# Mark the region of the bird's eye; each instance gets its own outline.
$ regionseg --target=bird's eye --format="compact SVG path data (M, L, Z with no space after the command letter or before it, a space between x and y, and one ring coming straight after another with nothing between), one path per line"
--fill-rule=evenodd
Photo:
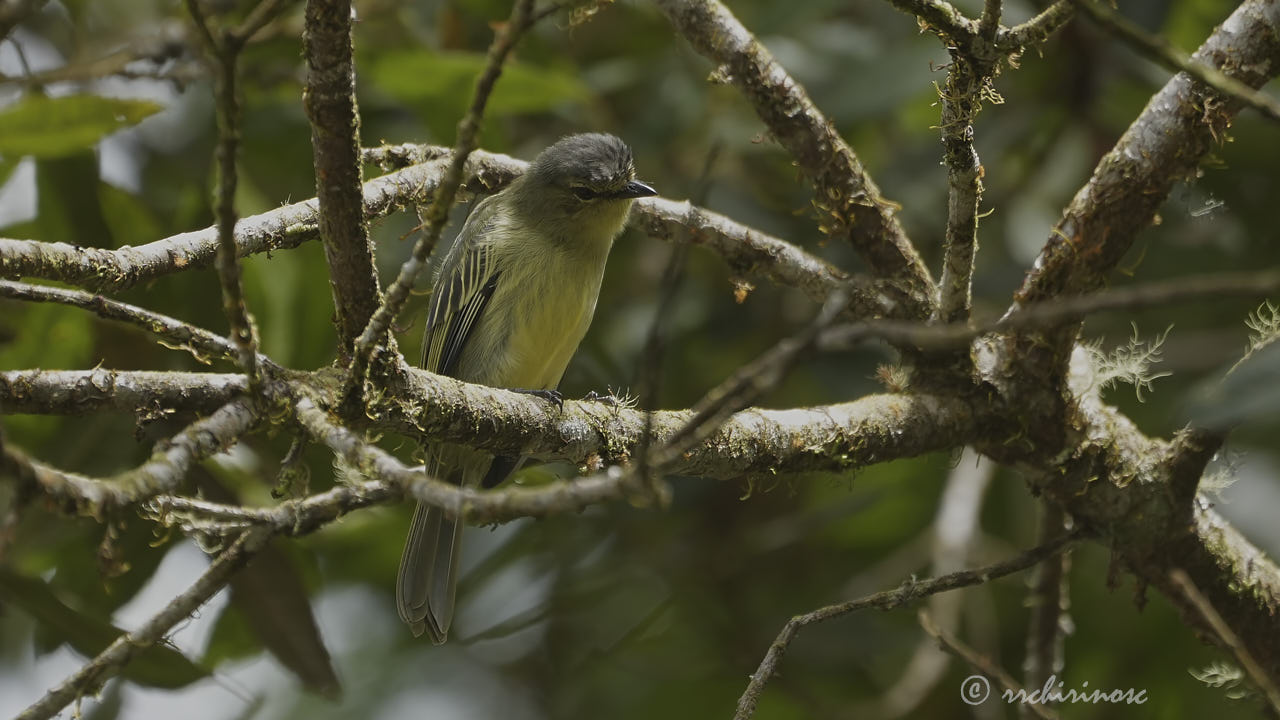
M579 200L586 201L594 198L599 195L589 187L581 185L577 185L572 187L571 186L571 191Z

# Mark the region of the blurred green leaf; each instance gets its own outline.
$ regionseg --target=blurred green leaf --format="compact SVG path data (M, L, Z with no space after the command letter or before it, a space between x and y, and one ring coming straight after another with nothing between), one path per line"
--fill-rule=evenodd
M388 93L435 113L447 108L456 117L470 102L476 78L485 66L485 55L480 53L454 52L433 53L423 50L412 50L383 55L375 61L371 74L375 83ZM537 68L510 62L505 67L488 102L488 112L497 115L544 111L565 103L583 102L591 96L590 90L574 75L547 68Z
M91 364L94 336L91 325L91 316L82 309L46 304L22 304L15 302L0 303L0 336L13 339L0 345L0 370L38 368L46 370L80 368Z
M23 576L0 566L0 598L3 602L23 609L48 631L83 655L92 658L107 648L123 631L107 622L77 611L62 602L48 585L37 579ZM158 645L141 650L122 672L123 676L135 682L149 686L170 689L181 688L210 675L207 669L192 662L181 653L169 647Z
M314 618L306 588L282 541L277 538L265 547L248 566L235 575L230 582L231 601L219 621L204 661L212 666L225 659L244 656L258 649L258 640L310 690L330 698L341 696L341 687ZM200 488L205 496L217 502L239 504L239 497L211 474L199 473Z
M58 157L92 147L105 136L122 128L133 125L163 109L162 105L150 101L102 97L93 95L76 95L53 98L33 94L0 112L0 154L20 156Z

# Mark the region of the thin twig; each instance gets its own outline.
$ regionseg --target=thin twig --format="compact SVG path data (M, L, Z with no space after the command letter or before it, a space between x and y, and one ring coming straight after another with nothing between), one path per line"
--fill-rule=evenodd
M1254 297L1280 291L1280 271L1270 270L1252 273L1226 273L1212 274L1051 299L1020 307L1001 318L975 323L958 323L936 326L889 320L869 321L835 327L823 334L818 344L825 349L849 347L870 338L879 338L896 344L911 345L925 349L943 349L959 347L978 337L988 333L1030 328L1048 328L1063 321L1077 320L1094 313L1118 310L1129 310L1211 298Z
M982 539L980 520L986 495L997 466L994 462L981 456L971 448L965 448L949 474L938 502L932 529L932 573L941 574L959 571L969 565L974 546ZM886 718L898 718L910 715L929 697L931 691L946 674L951 659L930 640L922 638L911 658L903 667L898 681L884 692L876 705L877 715ZM928 598L927 610L939 619L939 625L950 630L959 626L965 601L964 594L939 593ZM1054 538L1041 538L1041 544Z
M241 24L228 31L228 36L234 38L233 42L243 45L251 41L258 32L291 5L295 4L299 0L262 0L254 8Z
M1171 579L1231 653L1266 699L1273 712L1280 714L1280 690L1241 641L1239 637L1198 588L1185 571L1177 567L1169 573Z
M1023 664L1023 679L1027 687L1041 687L1049 677L1061 671L1063 648L1065 614L1068 610L1067 570L1070 562L1070 553L1064 552L1045 560L1036 567L1030 579L1027 601L1030 611L1026 644L1026 654ZM1038 538L1045 541L1063 532L1065 514L1061 507L1043 498L1039 504L1039 523ZM1024 704L1018 711L1024 717L1034 711Z
M964 15L962 12L945 0L888 0L893 6L916 17L922 26L926 26L935 32L959 44L966 44L965 40L976 35L979 25Z
M165 315L129 304L86 292L0 280L0 297L35 302L52 302L86 309L100 317L137 327L156 336L161 344L171 348L185 350L202 363L210 363L213 357L236 362L237 350L228 340L214 333ZM263 357L258 362L269 362Z
M996 40L997 46L1004 52L1019 52L1026 47L1042 43L1048 39L1069 21L1074 15L1074 0L1058 0L1031 19L1012 28L998 32Z
M16 720L47 720L80 697L93 692L106 680L117 674L137 653L163 640L176 624L188 617L226 585L234 574L248 563L253 556L264 547L270 535L267 531L245 532L214 560L206 571L186 590L173 599L160 611L135 630L120 636L102 652L17 716Z
M215 72L215 102L218 133L216 156L218 168L218 182L215 204L219 242L216 263L222 294L223 311L228 320L231 340L237 350L239 364L248 377L251 390L257 391L260 381L257 363L257 338L252 319L246 307L235 239L235 228L238 218L235 206L235 194L238 181L237 160L240 138L240 113L237 60L242 43L229 33L219 40L214 34L197 0L187 0L187 6Z
M355 343L344 395L348 397L361 387L376 344L383 336L409 296L417 277L423 269L444 228L457 191L463 180L465 163L474 149L486 105L507 57L531 22L533 0L515 0L510 19L497 33L489 49L484 70L477 79L470 107L459 123L455 146L447 173L437 189L425 216L426 227L415 244L412 254L403 264L395 281L388 287L385 299L373 315Z
M692 416L685 425L666 441L653 463L660 468L675 460L711 435L734 413L746 407L781 382L794 365L815 347L821 335L841 314L848 301L848 294L838 290L828 300L811 323L794 335L783 339L753 361L739 368L723 382L711 390L691 408Z
M1160 36L1150 34L1115 11L1092 0L1070 0L1106 31L1119 38L1148 59L1174 72L1185 72L1223 95L1233 98L1253 108L1273 121L1280 121L1280 103L1270 96L1251 87L1227 75L1217 68L1195 60Z
M992 661L961 642L951 634L940 628L933 622L928 613L922 610L917 617L923 630L937 640L942 648L962 659L987 678L995 678L1005 691L1026 697L1025 690L1002 668ZM1027 701L1022 706L1029 708L1035 715L1043 720L1058 720L1059 716L1056 712L1042 704Z
M910 579L894 590L883 591L847 602L831 605L791 618L771 645L738 702L734 720L745 720L752 716L765 685L777 672L780 661L800 629L810 625L841 617L857 611L869 608L892 610L931 595L987 582L1028 568L1062 551L1084 537L1084 532L1076 531L1059 537L1052 541L1032 548L1012 558L976 569L961 571L923 580Z

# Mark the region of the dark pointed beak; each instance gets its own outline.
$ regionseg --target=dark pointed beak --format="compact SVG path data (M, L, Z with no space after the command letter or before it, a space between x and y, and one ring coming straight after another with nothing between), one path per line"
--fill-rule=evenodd
M619 190L613 197L620 199L631 199L654 196L658 194L656 190L651 186L643 182L635 180L629 182Z

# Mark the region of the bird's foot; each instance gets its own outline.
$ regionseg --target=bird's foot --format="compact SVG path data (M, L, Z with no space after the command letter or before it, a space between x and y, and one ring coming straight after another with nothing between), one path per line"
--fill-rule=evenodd
M534 396L555 404L558 408L563 409L563 395L557 390L519 389L513 389L514 392Z

